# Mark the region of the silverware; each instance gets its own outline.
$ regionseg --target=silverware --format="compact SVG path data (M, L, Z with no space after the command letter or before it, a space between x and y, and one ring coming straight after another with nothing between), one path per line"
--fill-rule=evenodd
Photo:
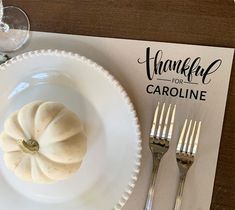
M177 163L179 168L180 174L180 178L177 195L174 210L180 210L181 208L182 198L184 185L187 173L189 169L192 165L193 164L195 155L197 151L199 137L201 126L201 120L200 122L196 122L195 120L194 124L191 119L189 122L189 124L187 118L184 123L182 131L180 135L179 141L177 145L176 154Z
M153 165L150 184L149 187L148 195L146 201L144 210L150 210L152 209L156 178L159 165L161 159L167 151L169 147L169 143L172 137L173 128L175 115L176 105L172 106L170 103L167 110L165 103L164 102L162 106L158 102L155 112L153 120L152 126L149 137L149 146L152 153L153 159ZM161 115L158 117L159 113Z

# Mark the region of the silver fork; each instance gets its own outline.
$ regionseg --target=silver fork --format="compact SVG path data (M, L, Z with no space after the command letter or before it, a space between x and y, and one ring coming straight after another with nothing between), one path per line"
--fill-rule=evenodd
M172 137L173 128L175 115L176 105L172 106L171 104L169 105L167 110L166 111L166 106L164 102L162 106L158 103L156 108L155 111L151 129L149 137L149 146L152 153L153 159L153 165L150 184L149 187L148 195L146 201L144 210L150 210L152 209L156 178L159 165L161 159L167 151L169 147L169 143ZM158 117L159 113L161 115Z
M197 122L197 121L192 122L192 120L189 121L186 119L183 126L177 146L176 151L176 158L177 162L180 172L180 178L177 195L174 210L180 210L181 208L182 198L184 185L187 173L189 169L192 165L193 164L195 155L197 151L199 137L201 126L201 121Z

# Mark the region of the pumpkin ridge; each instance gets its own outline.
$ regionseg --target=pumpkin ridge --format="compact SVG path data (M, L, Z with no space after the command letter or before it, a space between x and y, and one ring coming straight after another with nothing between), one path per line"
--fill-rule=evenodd
M14 152L21 151L18 145L17 140L13 137L9 135L9 134L4 131L4 133L3 131L0 135L0 145L1 149L5 152ZM2 145L6 144L2 142L6 141L10 142L11 141L15 141L14 143L17 145L14 145L18 147L13 150L6 150L2 147L5 147ZM3 140L2 136L5 134L9 139L7 139Z
M5 131L6 134L11 138L17 141L17 139L10 134Z
M48 125L44 130L44 131L43 133L45 133L45 132L52 123L54 123L54 121L58 120L59 117L62 117L60 115L64 110L67 111L67 109L65 106L54 118ZM83 129L83 125L81 123L80 128L81 129L77 129L79 130L71 136L74 136L80 133ZM42 146L50 145L50 143L45 143L44 141L43 145L39 145ZM60 140L57 142L64 141L68 138ZM69 111L73 113L75 112ZM43 136L43 134L41 136L42 138ZM39 141L40 143L40 140Z
M23 127L20 120L19 119L19 114L22 109L20 109L17 115L17 121L21 128L21 129L26 137L28 138L23 140L27 140L32 139L34 138L30 135L33 135L34 136L35 123L32 123L34 124L30 126L33 126L33 130L32 128L33 133L31 134L30 133L29 131L27 134L27 132ZM32 105L37 106L36 110L33 114L32 119L36 118L35 117L36 111L37 113L38 107L43 103L39 101L37 101L33 103L36 103L34 104ZM36 105L35 104L37 103L40 103Z
M73 165L78 164L78 163L83 161L83 159L79 161L68 163L66 163L58 162L49 158L44 154L40 152L38 152L38 156L41 156L51 162L55 164L64 165Z
M45 103L42 102L37 108L35 112L34 116L33 120L34 118L33 122L34 126L33 124L33 134L35 137L35 126L36 128L35 124L37 124L35 122L36 116L41 105ZM35 140L36 140L36 139L35 138Z
M42 155L39 151L38 155L38 159L42 159L41 160L42 163L43 161L42 157L43 158L48 161L52 163L52 164L56 164L60 166L73 166L78 165L78 169L81 165L82 161L74 163L68 164L61 163L51 160L48 158L43 154ZM40 162L36 159L38 164L38 165L42 171L43 173L44 174L48 176L49 176L50 179L56 180L59 181L57 180L62 180L69 177L70 176L74 174L72 173L66 177L59 179L54 178L56 177L51 177L46 170L44 170Z
M84 131L83 129L83 125L79 126L82 128L78 130L78 132L72 135L68 138L66 138L62 140L54 142L50 142L46 144L44 144L40 147L42 148L55 144L62 142L69 141L69 139L74 137L78 135Z
M19 160L19 162L16 166L14 170L16 170L19 165L20 165L25 157L24 155L21 160L20 162Z
M54 179L47 174L44 169L43 169L41 164L37 158L35 158L35 160L37 163L38 167L41 171L43 175L44 175L50 179L54 180L56 179ZM40 159L41 154L38 152L38 158Z
M53 116L52 120L49 122L48 123L45 127L44 130L45 131L48 127L60 113L61 112L65 109L64 105L61 109L61 110L58 111L55 115L56 116ZM48 103L52 103L50 102L46 102L42 103L38 108L37 111L34 117L34 126L36 123L35 122L36 118L36 114L37 114L39 109L40 109L40 106L45 104ZM38 140L40 138L42 134L39 136L38 135ZM35 125L34 127L34 136L35 134Z
M48 182L52 182L51 183L55 181L49 177L44 173L40 167L38 162L36 158L32 157L34 159L31 159L31 163L32 165L33 163L32 162L35 161L35 166L44 177L50 181ZM31 167L31 174L32 178L35 182L40 183L38 182L37 181L33 176L33 174L32 170L33 172L33 167Z
M18 120L18 116L17 112L14 113L10 116L13 117L15 116L13 115L17 116L14 118L16 119L15 122L19 128L22 133L23 133L26 138L27 136L26 137L25 133ZM6 134L12 138L16 140L18 139L16 138L14 137L16 136L12 136L9 132L8 134L7 129L5 129L5 123L4 125L4 129Z
M16 144L18 140L14 137L8 133L6 132L5 132L9 137L14 139L16 142ZM22 130L22 132L23 132L23 131ZM24 135L25 135L25 134L24 133ZM20 148L19 149L20 151Z
M53 118L53 120L49 123L48 124L48 125L45 130L44 128L45 131L49 125L50 127L50 124L54 122L56 119L57 121L57 117L58 119L60 115L65 109L66 112L66 108L64 106Z
M24 156L18 165L15 167L14 172L16 176L18 176L17 171L17 170L21 165L23 162L23 161L27 161L28 158L29 160L30 174L30 180L32 180L32 176L31 171L32 166L31 163L32 165L31 161L31 157L29 156Z
M10 152L6 152L6 154L13 153L23 153L20 151L14 151ZM18 162L18 163L13 170L14 170L18 167L21 162L22 162L23 158Z
M42 133L46 133L45 132L50 125L55 121L63 110L65 110L65 107L63 107L53 118L44 129L44 132ZM44 135L42 134L39 138Z

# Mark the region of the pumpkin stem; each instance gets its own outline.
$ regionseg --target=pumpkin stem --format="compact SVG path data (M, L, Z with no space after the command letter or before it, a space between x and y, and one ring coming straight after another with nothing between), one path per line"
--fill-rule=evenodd
M28 153L34 153L39 151L39 145L37 141L32 139L30 139L26 141L24 140L19 140L19 144L23 152Z

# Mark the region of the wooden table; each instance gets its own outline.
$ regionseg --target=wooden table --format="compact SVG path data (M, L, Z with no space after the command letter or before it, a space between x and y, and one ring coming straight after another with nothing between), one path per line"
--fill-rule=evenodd
M119 0L50 0L46 1L38 0L4 0L5 5L15 5L24 9L30 18L32 30L39 31L56 32L97 36L149 40L169 42L195 44L227 47L231 47L235 48L235 4L233 0ZM214 187L213 197L211 205L211 210L235 210L235 59L234 59L227 104L224 124L219 156Z

